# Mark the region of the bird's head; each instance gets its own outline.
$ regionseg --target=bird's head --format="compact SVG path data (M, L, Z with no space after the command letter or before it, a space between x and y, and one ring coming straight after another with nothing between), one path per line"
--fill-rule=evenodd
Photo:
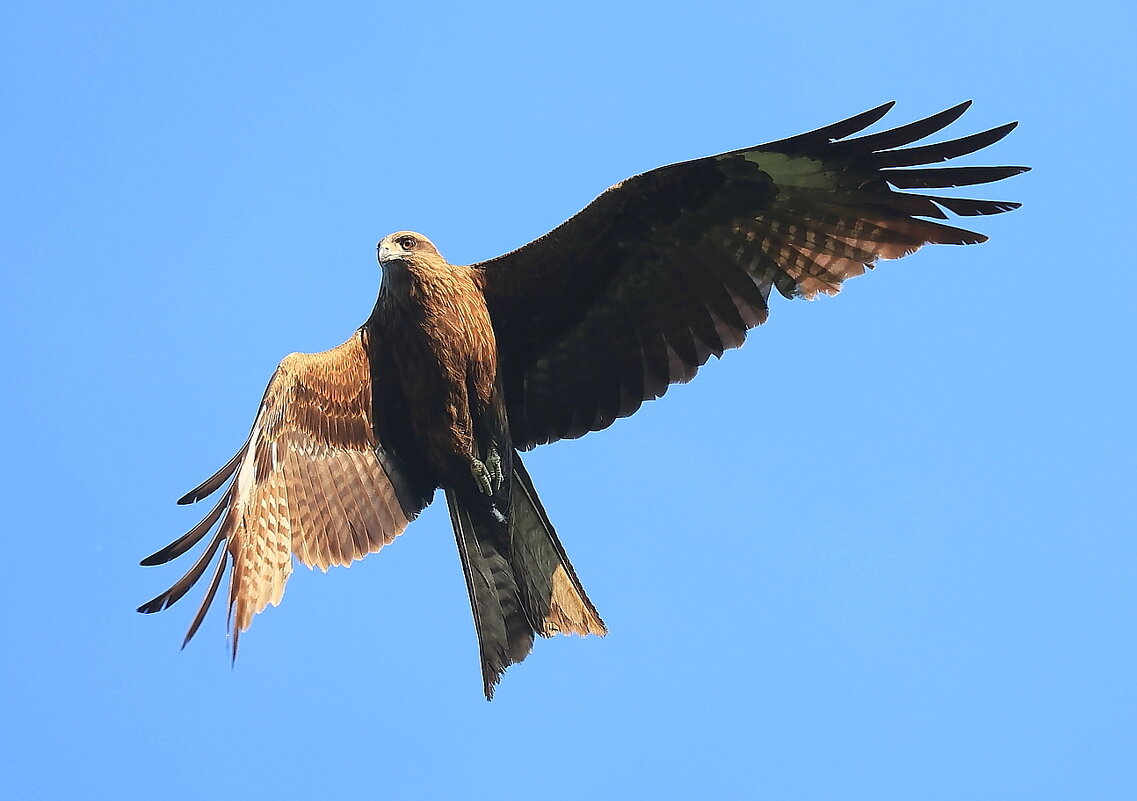
M433 243L423 235L412 231L399 231L383 238L377 245L377 256L380 266L386 271L388 267L394 263L401 263L404 267L412 268L418 264L432 261L440 257Z

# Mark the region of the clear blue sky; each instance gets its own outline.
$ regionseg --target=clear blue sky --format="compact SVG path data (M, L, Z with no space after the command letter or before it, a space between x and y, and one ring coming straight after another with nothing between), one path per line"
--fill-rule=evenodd
M1136 15L1129 3L1013 4L957 3L573 4L562 10L472 4L24 3L0 11L2 332L5 349L3 523L7 546L0 601L6 655L0 662L0 799L573 798L872 800L1137 799L1137 516L1135 510L1133 171ZM1029 164L1036 169L980 195L1025 202L1020 212L975 222L992 240L982 247L930 249L851 282L839 298L779 304L745 346L609 431L532 452L529 470L612 635L541 642L527 663L508 671L493 704L482 699L473 629L445 508L436 503L392 547L346 571L295 574L283 605L259 616L231 670L221 616L214 613L186 652L177 650L194 602L148 618L132 611L181 572L136 564L199 519L172 501L223 463L244 439L265 383L282 355L341 343L370 311L378 283L374 242L401 227L426 232L455 263L489 258L543 234L618 179L660 165L801 132L895 98L897 124L971 98L976 105L950 132L965 134L1017 118L1021 129L972 163Z

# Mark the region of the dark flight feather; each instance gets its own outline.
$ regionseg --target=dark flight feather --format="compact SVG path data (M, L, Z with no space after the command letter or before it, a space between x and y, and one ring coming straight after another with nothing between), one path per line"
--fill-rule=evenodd
M883 169L878 172L888 183L897 188L928 189L967 186L994 182L1026 172L1030 168L1017 166L1003 167L944 167L925 169Z
M688 381L706 360L742 343L745 331L737 330L737 316L747 318L746 329L765 321L770 288L788 297L834 294L845 279L862 273L878 260L906 256L925 244L975 244L986 240L984 235L934 220L999 213L1017 207L1015 203L898 193L887 186L930 188L989 182L1023 172L1024 167L988 167L895 169L945 161L991 145L1011 131L1014 123L931 145L904 147L955 122L971 104L966 102L916 122L847 140L878 120L891 108L891 103L808 133L762 145L657 169L618 183L561 226L522 248L473 266L485 273L485 293L499 343L513 441L522 449L611 425L610 399L618 374L660 376L665 344L670 360L668 381ZM659 398L665 388L647 381L640 400ZM617 417L633 412L639 403L621 401ZM632 343L621 327L630 322L639 337ZM729 292L733 313L723 300Z
M184 553L198 543L202 538L216 523L227 509L232 498L232 487L222 494L215 505L204 518L184 535L167 546L141 561L142 566L153 566L166 563Z
M895 101L891 101L841 121L801 134L767 143L764 148L785 153L800 153L828 145L834 141L848 137L869 127L884 117L895 105ZM734 155L746 151L733 151Z
M966 101L953 107L914 122L883 131L833 143L826 149L828 158L832 160L858 158L872 153L901 147L919 140L938 132L957 120L971 106L971 101Z
M229 479L238 467L248 445L248 440L240 449L219 471L177 500L177 504L182 505L194 503L210 495Z

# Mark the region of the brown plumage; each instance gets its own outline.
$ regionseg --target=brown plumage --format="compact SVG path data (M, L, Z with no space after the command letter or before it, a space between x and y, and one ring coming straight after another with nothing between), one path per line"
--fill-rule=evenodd
M487 698L506 667L525 658L536 635L606 633L543 509L517 451L606 427L695 373L708 358L741 344L748 330L765 321L772 292L788 297L835 294L845 279L930 243L972 244L986 237L934 220L1006 212L1019 204L896 192L893 188L931 189L993 182L1025 171L1024 167L922 167L985 148L1010 132L1014 124L938 144L904 147L949 125L967 109L966 103L906 126L849 139L884 116L892 103L807 134L653 170L615 185L557 229L516 251L470 266L450 265L427 238L412 232L393 233L378 244L383 279L373 314L347 343L325 353L288 355L269 383L248 442L228 464L179 502L194 502L229 484L218 503L198 526L142 563L158 565L182 554L214 531L201 557L174 586L139 609L151 613L171 605L200 579L219 550L221 557L185 641L195 634L230 564L228 603L234 649L256 613L281 599L294 557L309 566L348 565L388 543L430 502L437 487L445 491L474 615Z

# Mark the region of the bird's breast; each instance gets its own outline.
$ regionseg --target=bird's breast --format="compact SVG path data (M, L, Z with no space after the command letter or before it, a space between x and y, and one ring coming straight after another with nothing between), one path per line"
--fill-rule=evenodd
M497 359L496 342L490 316L481 289L471 277L455 270L423 282L414 287L415 297L411 299L421 307L420 320L412 335L421 336L423 343L447 374L449 380L469 381L472 377L477 385L487 384L486 389L491 389L496 375Z
M385 364L378 369L384 383L395 381L416 440L430 451L467 451L471 445L473 422L491 408L497 377L497 348L491 319L475 275L467 268L454 268L436 275L420 276L395 292L389 291L379 321Z

